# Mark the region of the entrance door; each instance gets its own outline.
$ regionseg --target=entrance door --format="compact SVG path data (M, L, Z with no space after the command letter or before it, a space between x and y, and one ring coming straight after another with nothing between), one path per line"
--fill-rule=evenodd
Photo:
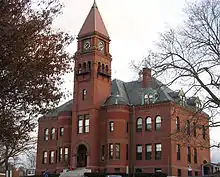
M85 145L79 145L77 152L77 167L86 167L87 165L87 149Z

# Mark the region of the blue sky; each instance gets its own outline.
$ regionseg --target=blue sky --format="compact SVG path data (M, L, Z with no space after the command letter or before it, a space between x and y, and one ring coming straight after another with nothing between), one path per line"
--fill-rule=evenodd
M163 32L170 27L176 27L182 24L184 17L182 10L187 0L152 0L154 1L144 0L96 0L99 9L111 39L110 50L113 58L112 65L112 79L117 78L126 81L134 80L137 77L137 73L133 72L130 66L131 60L140 61L147 55L147 51L153 48L155 43L159 38L159 33ZM76 37L93 3L93 0L62 0L65 6L63 10L63 15L59 16L57 20L55 21L54 26L74 35ZM73 89L73 75L72 73L65 76L65 84L64 86L66 90L72 93ZM220 142L220 136L218 136L220 128L211 130L211 141ZM212 157L213 161L220 161L220 149L216 149L212 151ZM76 50L76 39L68 50L73 54Z

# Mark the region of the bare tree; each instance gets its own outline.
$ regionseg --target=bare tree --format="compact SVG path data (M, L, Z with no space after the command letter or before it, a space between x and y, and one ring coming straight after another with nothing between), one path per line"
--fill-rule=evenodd
M190 93L191 96L195 96L199 95L202 102L202 107L201 112L203 110L207 111L210 116L209 123L209 127L215 127L220 125L220 119L216 119L220 108L220 0L200 0L187 4L184 10L186 17L183 25L178 28L170 29L161 35L161 39L156 46L156 50L149 52L149 56L144 59L141 64L152 69L155 77L159 78L167 85L175 84L182 85L186 90L185 94ZM134 65L138 68L136 64Z
M61 31L52 28L53 21L61 12L62 6L58 0L1 0L0 3L0 166L5 165L7 169L8 158L16 156L21 152L28 150L33 147L33 140L30 133L36 128L36 122L35 118L41 114L43 114L58 104L59 100L65 95L60 88L63 82L62 76L66 73L71 71L72 56L66 52L66 47L71 43L73 38L69 35Z

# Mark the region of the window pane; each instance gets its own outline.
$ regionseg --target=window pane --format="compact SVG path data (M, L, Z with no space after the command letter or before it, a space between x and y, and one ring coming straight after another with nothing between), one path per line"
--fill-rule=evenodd
M63 157L63 150L60 146L59 151L59 161L62 161Z
M137 146L137 152L142 152L142 146Z
M115 154L116 152L115 157L116 159L120 159L120 144L115 144L115 150L116 148Z
M64 161L67 162L68 161L69 149L70 148L65 148L64 151Z
M114 131L114 123L115 122L111 121L109 123L109 131L112 132Z
M161 144L156 144L156 151L161 151L162 150L161 147L162 147Z
M136 130L137 132L141 132L142 130L142 118L138 118L136 122Z
M91 120L87 119L85 121L85 133L88 133L89 131L89 127L90 121Z
M152 145L147 145L147 149L146 147L147 151L147 152L151 152L152 150Z
M145 128L147 131L152 129L152 122L150 117L149 116L146 120L146 127Z
M142 145L138 144L140 145L136 145L136 160L142 160Z
M49 129L45 129L44 132L44 140L46 140L46 142L49 138Z
M60 127L60 136L63 136L64 134L64 127Z
M109 159L113 159L113 153L114 149L113 148L113 144L109 144Z
M79 116L78 117L78 132L79 134L83 133L83 116L81 115Z
M51 139L54 140L55 138L55 128L52 128L51 131Z

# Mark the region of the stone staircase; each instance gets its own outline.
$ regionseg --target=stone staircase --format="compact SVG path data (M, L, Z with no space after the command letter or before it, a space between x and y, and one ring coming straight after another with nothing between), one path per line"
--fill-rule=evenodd
M61 173L59 177L84 177L84 173L92 172L91 171L90 169L82 168L77 168L71 171L65 171Z

